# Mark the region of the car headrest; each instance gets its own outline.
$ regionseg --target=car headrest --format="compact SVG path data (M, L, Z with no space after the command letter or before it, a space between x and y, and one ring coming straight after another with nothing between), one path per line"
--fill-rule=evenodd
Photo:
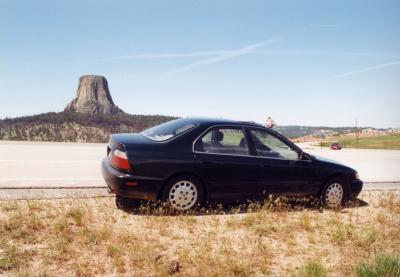
M224 136L224 135L221 131L217 131L215 134L215 139L217 142L221 142L223 140Z
M245 140L246 139L242 138L239 145L239 148L245 148L246 146Z

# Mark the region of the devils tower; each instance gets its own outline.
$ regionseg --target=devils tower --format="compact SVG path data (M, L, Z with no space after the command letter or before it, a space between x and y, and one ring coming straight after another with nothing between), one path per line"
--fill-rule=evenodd
M65 111L69 111L90 114L123 114L124 112L114 104L109 90L108 85L106 78L102 76L90 75L84 75L79 78L79 81L76 98L69 103L65 109Z

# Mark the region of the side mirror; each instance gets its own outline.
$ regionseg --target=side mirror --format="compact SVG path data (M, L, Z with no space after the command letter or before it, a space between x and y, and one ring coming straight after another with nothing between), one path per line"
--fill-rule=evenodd
M309 154L308 154L303 151L302 150L299 154L299 160L306 160L311 161L310 156L309 158Z

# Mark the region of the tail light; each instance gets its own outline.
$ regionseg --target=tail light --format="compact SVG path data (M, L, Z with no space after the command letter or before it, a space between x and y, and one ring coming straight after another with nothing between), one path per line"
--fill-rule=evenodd
M111 165L117 169L127 171L131 170L130 169L130 165L127 156L126 152L116 149L110 152Z

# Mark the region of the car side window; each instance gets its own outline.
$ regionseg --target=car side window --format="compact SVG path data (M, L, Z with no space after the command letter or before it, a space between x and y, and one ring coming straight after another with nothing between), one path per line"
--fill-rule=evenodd
M248 147L246 141L244 133L242 129L233 128L225 127L215 128L211 130L199 139L197 143L200 144L196 146L196 151L201 152L218 154L241 155L249 155Z
M273 158L277 158L293 160L298 160L298 153L294 150L287 144L276 137L272 135L266 131L257 129L258 130L250 130L250 133L253 140L256 151L258 156Z

